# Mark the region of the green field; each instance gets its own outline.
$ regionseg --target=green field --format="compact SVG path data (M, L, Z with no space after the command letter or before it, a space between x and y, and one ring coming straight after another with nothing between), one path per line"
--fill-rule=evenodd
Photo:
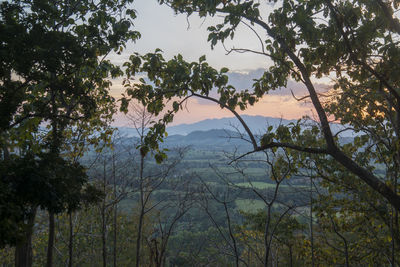
M269 183L263 182L258 182L254 181L256 182L245 182L237 183L234 185L241 187L251 188L262 189L266 189L275 188L276 184ZM286 185L280 185L280 188L289 187Z
M241 199L238 199L234 201L236 205L239 210L247 212L251 212L253 213L265 208L266 206L264 202L260 200Z

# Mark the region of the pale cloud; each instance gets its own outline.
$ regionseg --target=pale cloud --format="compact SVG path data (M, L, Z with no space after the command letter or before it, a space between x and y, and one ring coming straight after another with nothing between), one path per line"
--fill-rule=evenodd
M117 99L121 98L122 93L126 90L122 84L123 79L114 79L113 81L112 79L112 84L109 92L111 96Z
M208 40L208 27L222 22L224 18L217 16L203 19L194 14L189 17L174 14L173 10L165 5L159 5L157 1L141 0L135 0L133 7L137 12L137 17L134 22L134 29L140 32L142 37L134 43L130 43L121 55L112 55L112 61L121 64L128 59L132 53L137 52L143 54L153 52L157 48L163 49L165 58L169 59L178 54L182 54L187 61L197 61L202 55L206 55L208 61L213 67L218 68L227 67L233 70L251 69L268 66L269 62L265 56L249 53L230 53L228 56L225 48L230 48L234 47L239 48L259 49L260 44L255 34L244 25L240 25L235 35L235 39L225 41L225 47L218 43L212 51Z
M261 68L256 68L258 69L253 69L241 71L233 71L228 73L229 80L229 84L233 85L237 89L241 90L248 89L251 91L255 80L261 78L263 73L268 70ZM286 87L275 90L268 93L271 95L292 95L292 90L296 97L301 97L309 93L308 92L304 84L296 82L292 80L289 80ZM330 86L327 84L317 80L314 84L318 92L325 92L329 90Z

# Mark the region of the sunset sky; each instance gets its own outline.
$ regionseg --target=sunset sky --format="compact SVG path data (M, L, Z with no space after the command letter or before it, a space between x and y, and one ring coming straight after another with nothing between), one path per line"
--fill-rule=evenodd
M135 43L129 45L121 56L112 56L111 61L120 64L127 60L130 54L137 52L144 54L159 48L163 50L165 59L169 59L178 54L182 54L186 61L197 61L200 56L205 55L210 65L218 69L226 66L231 70L229 82L239 89L250 88L253 78L259 78L264 69L271 65L267 57L248 53L231 53L227 55L223 46L219 44L212 51L207 39L207 27L216 23L223 18L222 17L201 19L194 15L188 18L184 15L176 15L169 7L158 5L156 1L136 0L134 7L138 13L135 22L135 29L141 33L142 38ZM290 119L295 119L307 115L313 116L311 105L297 102L292 96L290 90L285 89L265 97L258 103L241 114L269 116ZM191 123L210 118L232 117L228 111L222 110L215 104L193 99L188 102L187 110L180 112L175 118L173 125L183 123ZM236 34L234 40L226 43L225 48L243 48L260 49L260 43L254 34L244 24ZM114 80L111 94L118 99L123 91L120 80ZM288 87L294 91L297 97L305 96L306 92L302 86L291 82ZM122 114L118 114L115 121L115 126L126 126L127 122Z

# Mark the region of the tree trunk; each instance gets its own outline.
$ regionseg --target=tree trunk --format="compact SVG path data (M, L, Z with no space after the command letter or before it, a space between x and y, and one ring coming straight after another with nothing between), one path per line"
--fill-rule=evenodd
M264 267L268 267L269 265L268 261L269 263L270 247L271 243L269 241L269 228L271 220L271 205L268 205L267 216L266 220L267 220L265 225L264 240L265 251L264 260Z
M59 155L60 139L58 125L56 117L57 112L57 108L55 100L55 92L53 88L52 87L51 91L52 114L51 115L52 137L50 148L51 156L58 157ZM49 231L47 251L47 260L46 267L53 267L53 258L54 236L55 232L54 225L54 213L51 211L49 211ZM51 72L52 79L55 79L55 74Z
M32 240L33 228L36 215L36 208L34 208L30 215L28 219L24 240L20 242L16 245L15 252L15 267L31 267L32 265Z
M69 242L68 246L69 252L69 257L68 266L71 267L73 266L73 227L72 216L72 212L69 212Z
M102 229L101 233L102 235L102 253L103 267L106 267L107 263L107 257L106 238L106 233L107 229L106 228L106 214L105 216L106 210L106 162L104 159L103 166L103 189L104 197L101 209Z
M49 212L49 233L47 251L47 261L46 266L48 267L52 267L53 265L53 249L54 245L55 229L54 214L53 212Z
M116 202L114 203L113 221L113 266L116 267L117 267L117 209L118 207ZM116 201L117 197L116 186L116 182L115 163L115 154L113 154L112 157L112 168L113 172L114 196L114 201Z
M311 245L312 267L316 266L315 265L314 250L313 225L313 202L312 191L313 189L312 178L310 178L310 220L309 224L310 230L310 241Z
M102 215L102 253L103 267L106 267L107 263L107 258L106 241L106 229L105 216L104 207L102 207L102 212L101 217Z
M391 242L392 247L391 256L391 264L392 266L396 266L396 256L395 258L396 250L396 235L398 235L398 210L392 207L390 227L392 240ZM398 173L395 173L397 174L393 177L392 181L394 185L393 187L394 189L394 191L397 195L397 181Z
M140 180L140 202L141 206L139 218L139 222L137 235L136 244L136 267L140 267L140 251L141 247L142 229L143 222L145 210L145 206L146 204L144 201L143 177L144 165L144 155L141 155L140 170L139 178Z
M140 267L140 256L141 242L142 232L143 218L144 212L143 208L141 208L139 220L138 231L137 230L136 248L136 267Z

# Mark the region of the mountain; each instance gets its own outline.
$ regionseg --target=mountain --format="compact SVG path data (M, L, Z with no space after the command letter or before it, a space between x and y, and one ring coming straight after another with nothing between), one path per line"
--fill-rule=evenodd
M213 129L206 131L194 131L186 135L168 135L163 141L160 146L164 148L171 148L184 147L188 146L192 148L203 150L218 151L231 151L235 149L244 150L242 149L251 150L252 147L251 144L244 140L239 138L239 136L237 132L221 129ZM132 136L129 137L125 135L124 137L119 140L120 144L116 144L122 149L124 147L135 147L140 141L138 137Z
M228 118L214 119L208 119L194 123L190 124L181 124L174 126L168 126L167 131L168 135L187 135L195 131L207 131L217 129L224 129L234 131L236 131L234 127L238 127L241 131L245 131L236 117L226 117ZM275 127L282 123L286 125L291 122L295 122L295 120L286 120L277 118L258 116L242 115L243 119L249 127L255 134L263 132L269 125L273 125ZM127 137L137 136L136 130L132 128L126 127L119 127L118 129L121 135Z
M167 147L190 146L194 148L198 148L210 150L222 150L245 149L250 150L252 146L247 142L239 138L237 132L227 130L219 129L214 129L206 131L194 131L186 135L169 135L164 141L162 146Z
M167 132L169 136L176 135L185 136L193 132L199 131L220 130L228 130L236 133L235 127L244 133L244 129L236 117L226 117L228 118L212 119L208 119L194 123L190 124L180 124L175 126L171 126L167 127ZM289 120L278 118L259 116L241 115L242 118L254 134L260 134L264 133L269 126L273 126L275 128L280 125L287 125L290 123L296 123L297 120ZM124 127L118 127L121 136L130 137L137 136L136 130L132 128ZM337 124L332 123L331 127L334 134L344 128L344 126ZM355 133L350 131L341 134L341 137L354 137Z
M238 127L239 131L244 131L244 129L236 117L227 117L229 118L213 119L208 119L198 122L191 124L181 124L175 126L167 127L168 134L173 135L175 134L186 135L194 131L206 131L214 129L225 129L233 131L236 131L234 127ZM288 120L277 118L259 116L241 115L242 118L248 126L252 132L256 134L264 132L270 125L276 127L281 124L287 125L291 122L296 122L296 120Z

